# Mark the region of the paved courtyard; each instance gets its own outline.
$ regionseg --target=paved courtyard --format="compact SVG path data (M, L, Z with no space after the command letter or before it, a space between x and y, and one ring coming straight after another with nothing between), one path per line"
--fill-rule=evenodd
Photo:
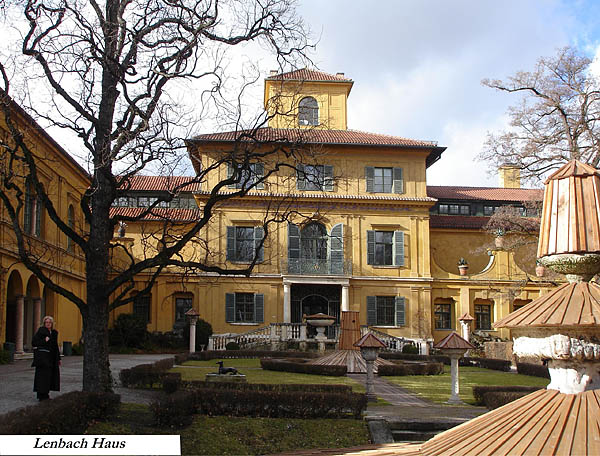
M33 381L35 368L31 367L32 359L27 360L18 360L11 364L0 365L0 414L23 407L38 403L33 390ZM118 373L122 369L145 363L151 363L161 359L172 357L172 354L129 355L110 354L110 362L113 379L117 381L117 386L113 389L116 393L121 394L123 402L149 403L152 398L152 392L141 390L122 388L118 385ZM79 356L62 357L61 376L61 392L50 392L50 396L54 397L68 392L82 389L83 357Z

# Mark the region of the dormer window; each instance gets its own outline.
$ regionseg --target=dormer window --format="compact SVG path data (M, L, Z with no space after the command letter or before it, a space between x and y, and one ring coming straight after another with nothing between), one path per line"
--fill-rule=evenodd
M315 98L311 97L304 97L299 103L298 124L301 126L317 126L319 123L319 110L318 103Z

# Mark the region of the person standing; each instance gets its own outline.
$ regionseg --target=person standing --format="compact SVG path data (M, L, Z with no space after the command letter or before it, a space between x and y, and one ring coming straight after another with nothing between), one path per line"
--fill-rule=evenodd
M34 359L32 366L36 368L35 371L33 391L37 393L37 397L39 401L49 399L49 391L60 391L60 376L59 367L61 363L58 345L58 332L53 328L54 320L50 315L43 318L43 324L32 338L32 345L34 349Z

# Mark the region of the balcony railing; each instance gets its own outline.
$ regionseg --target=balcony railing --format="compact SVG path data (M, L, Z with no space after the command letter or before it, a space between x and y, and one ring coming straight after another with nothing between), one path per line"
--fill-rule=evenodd
M333 261L329 259L322 260L320 259L285 259L281 261L282 269L286 274L309 275L340 275L344 276L352 274L352 262L349 260Z

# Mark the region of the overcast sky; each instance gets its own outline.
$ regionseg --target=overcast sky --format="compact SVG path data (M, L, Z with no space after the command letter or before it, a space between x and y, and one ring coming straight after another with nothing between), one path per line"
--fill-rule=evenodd
M496 170L490 174L485 163L476 160L488 131L497 131L506 126L506 109L518 101L517 96L500 93L480 85L483 78L505 78L520 70L532 70L538 57L554 55L559 47L573 44L591 55L600 55L600 2L592 0L329 0L299 0L299 12L311 29L318 44L312 56L316 68L329 73L343 72L354 81L348 108L348 125L353 129L433 141L447 148L441 159L428 170L428 184L440 185L498 186ZM241 73L236 67L248 62L257 66L265 77L276 65L258 47L242 50L234 49L229 75ZM83 158L81 144L53 127L49 132L79 159ZM247 109L255 112L262 108L262 82L259 78ZM216 123L204 121L193 134L204 133L227 127L222 120ZM192 109L197 109L197 98L189 96L189 87L179 85L181 98L191 99ZM0 37L11 37L6 26ZM0 54L11 52L7 46Z
M439 145L448 147L441 159L428 170L428 184L442 185L498 186L497 174L487 174L487 166L475 159L482 146L487 131L496 131L505 125L507 107L518 99L482 86L479 82L484 78L504 78L518 71L532 69L539 56L552 56L559 47L575 45L594 55L600 40L600 1L518 0L489 1L485 0L388 0L366 1L332 0L301 0L301 14L320 40L313 58L319 69L330 73L343 72L355 82L349 98L348 117L349 128L412 138L438 141Z

